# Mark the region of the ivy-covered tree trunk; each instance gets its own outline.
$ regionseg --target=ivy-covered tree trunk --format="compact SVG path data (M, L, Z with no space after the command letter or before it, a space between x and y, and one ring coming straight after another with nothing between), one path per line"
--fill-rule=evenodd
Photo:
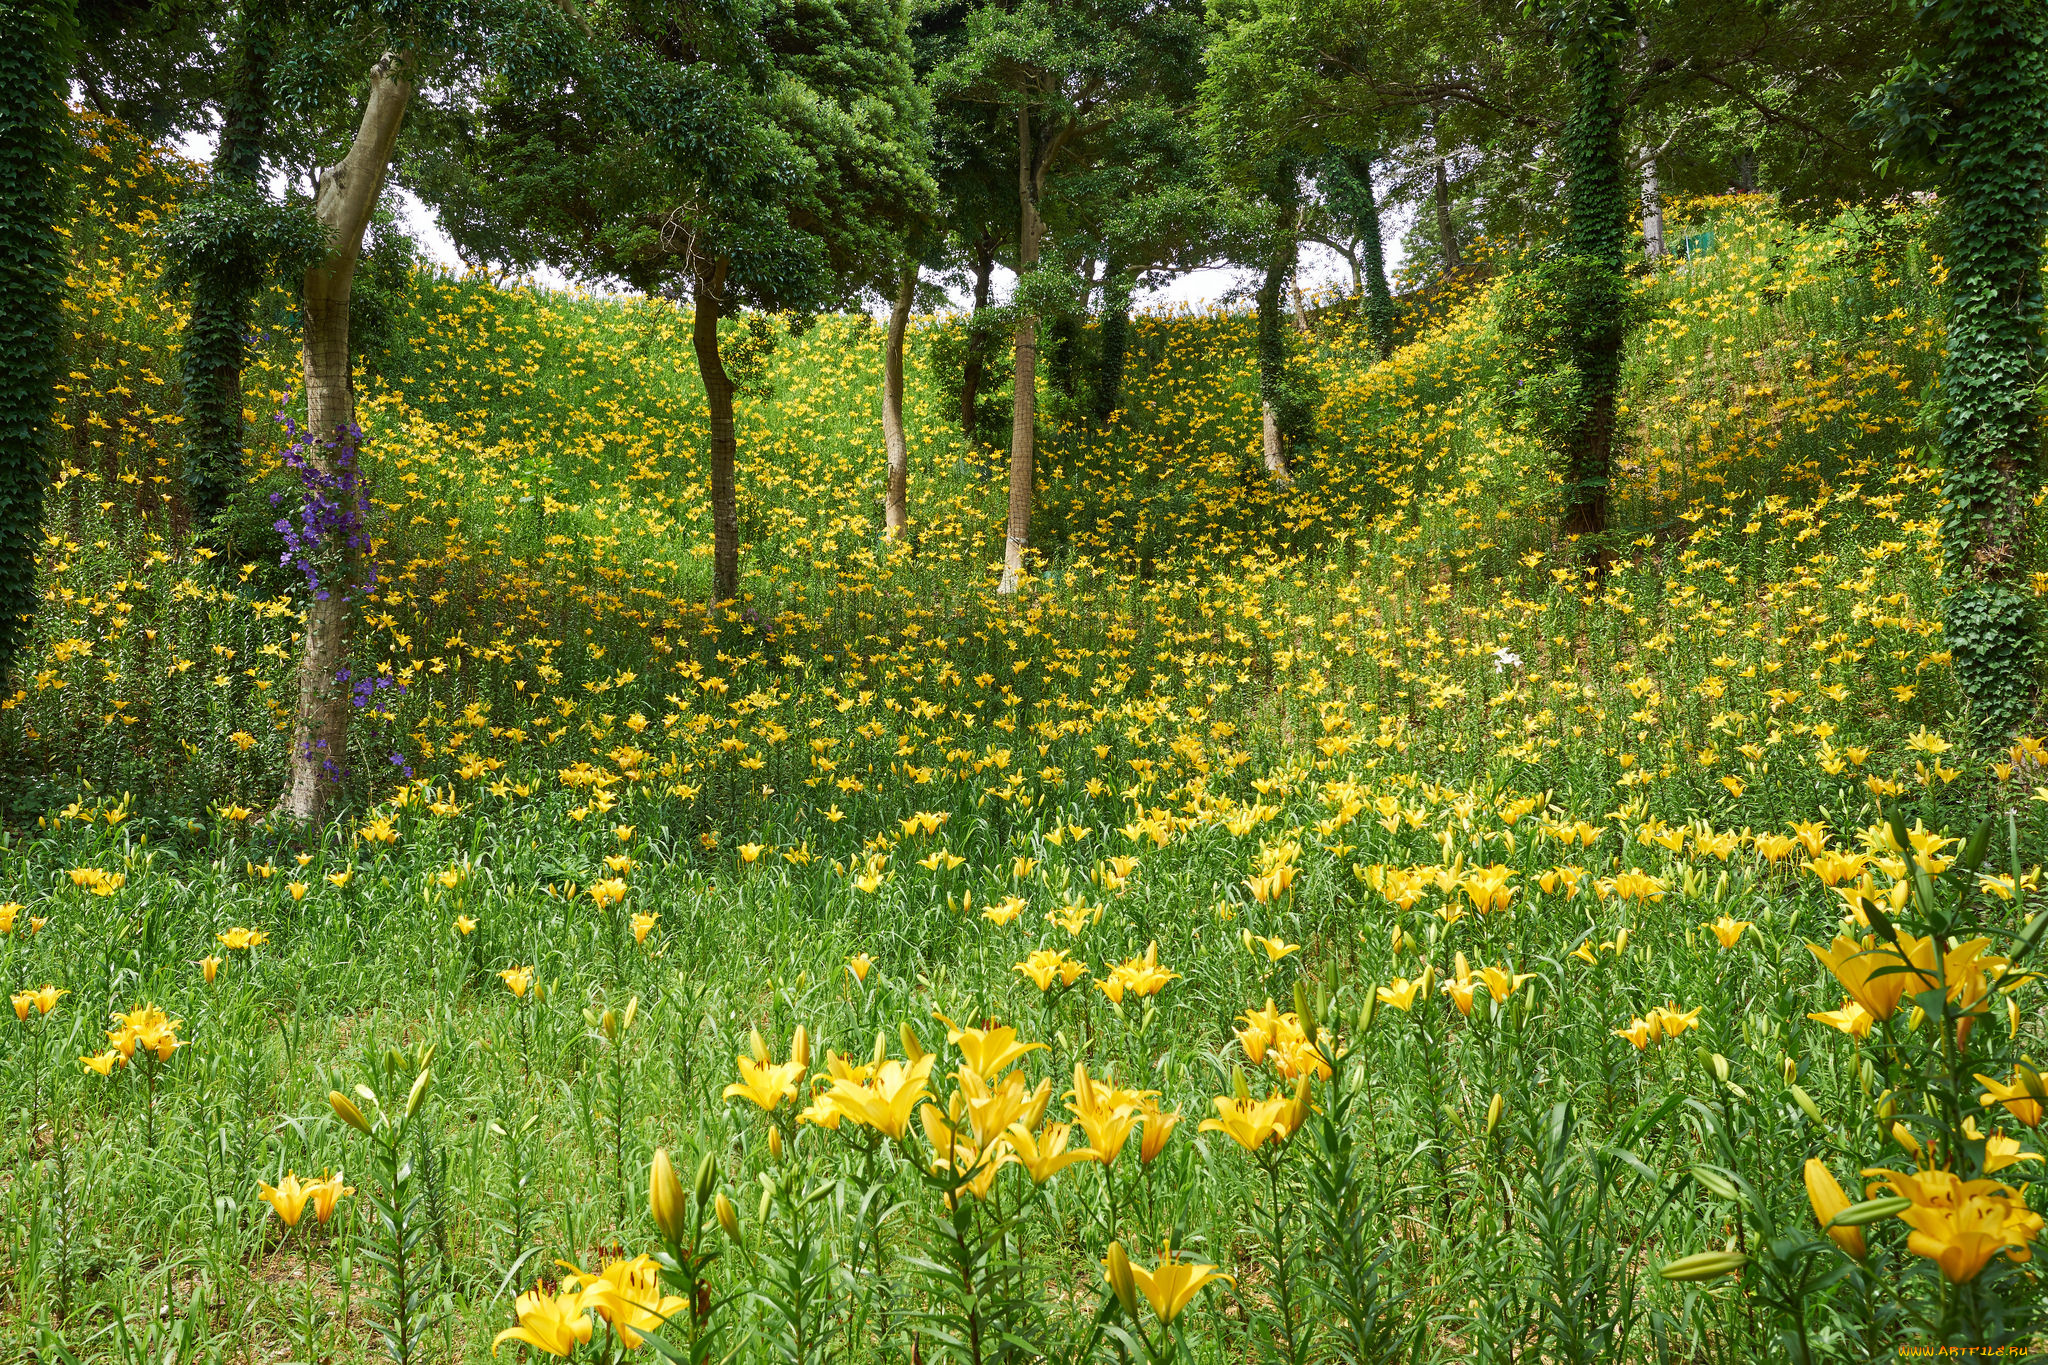
M710 425L710 475L713 528L713 602L735 601L739 594L737 513L736 508L736 439L733 402L735 387L723 363L719 345L718 328L728 263L722 261L700 265L693 279L693 347L706 394Z
M2039 621L2030 589L2032 496L2040 482L2040 431L2035 389L2041 359L2044 132L2048 132L2048 8L2039 0L1948 0L1922 9L1943 28L1952 66L1955 122L1948 138L1950 180L1944 204L1949 220L1947 349L1943 365L1942 508L1945 637L1955 672L1970 702L1973 734L1981 744L1997 744L2025 726L2033 708L2040 660Z
M331 518L314 510L338 491L353 498L359 476L354 464L357 442L350 367L349 325L352 284L364 234L381 191L411 91L406 53L387 53L370 69L368 95L359 129L342 160L320 173L313 212L325 231L327 250L305 273L301 294L303 375L307 396L304 466L308 531L320 539L301 553L318 565L318 579L306 607L289 783L279 809L298 820L319 821L344 778L350 689L346 667L349 613L364 537L359 508L336 507Z
M1262 280L1256 297L1258 381L1261 404L1263 463L1275 483L1284 488L1292 484L1285 446L1282 417L1287 361L1287 343L1283 334L1282 295L1295 266L1297 252L1295 212L1298 197L1295 168L1286 164L1277 171L1268 191L1277 216L1268 245Z
M902 535L908 523L907 508L908 455L903 416L903 356L905 336L918 278L918 267L913 261L902 268L886 336L884 366L883 423L887 463L887 487L885 501L885 532L892 538Z
M57 234L69 151L64 100L69 74L67 47L73 20L72 0L0 0L0 691L6 690L16 656L28 635L36 605L36 554L49 472L49 441L62 336L63 239Z
M183 471L195 530L207 538L242 477L244 432L241 382L250 309L259 281L247 243L230 240L216 243L210 259L186 263L192 282L191 317L182 339L181 367L184 426ZM233 33L231 63L220 111L222 124L208 193L226 195L254 193L260 181L271 110L270 78L284 13L279 0L257 0L245 6Z
M1564 306L1576 315L1567 322L1568 359L1578 372L1577 401L1560 434L1566 487L1562 530L1570 537L1597 535L1606 529L1616 423L1616 406L1625 331L1626 284L1621 275L1626 260L1633 196L1624 163L1621 53L1629 16L1622 0L1593 0L1568 12L1573 29L1567 36L1574 104L1561 140L1567 166L1565 251L1574 285Z
M1090 411L1096 422L1106 422L1120 406L1129 340L1132 281L1110 262L1106 264L1098 339L1099 345L1093 377Z
M975 269L972 298L973 309L968 322L968 338L963 362L960 407L960 421L962 433L972 451L982 445L977 422L977 399L985 371L987 348L986 312L989 304L992 273L995 260L995 247L992 241L985 239L975 245Z
M1382 360L1392 353L1394 338L1394 306L1385 271L1383 238L1372 175L1373 158L1368 152L1346 156L1342 186L1352 202L1341 206L1352 221L1360 243L1355 268L1359 279L1362 307L1368 335Z
M1004 594L1016 593L1021 583L1033 504L1035 468L1036 377L1038 317L1027 309L1019 309L1015 325L1014 346L1014 388L1004 565L997 592ZM1018 106L1020 220L1018 270L1020 286L1037 265L1045 226L1037 208L1040 186L1028 105Z

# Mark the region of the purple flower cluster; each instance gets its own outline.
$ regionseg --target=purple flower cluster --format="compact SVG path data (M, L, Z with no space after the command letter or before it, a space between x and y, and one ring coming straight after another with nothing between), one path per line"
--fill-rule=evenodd
M389 675L379 674L357 677L348 668L344 667L337 671L335 681L340 685L349 689L351 704L359 710L369 705L376 693L393 688L402 693L406 690L406 686Z
M368 487L360 472L357 456L363 433L352 423L337 427L334 440L321 443L330 454L331 473L309 458L315 439L310 430L301 430L288 415L278 414L292 442L282 453L283 462L297 474L303 491L296 524L290 513L273 523L286 545L279 563L302 572L316 601L328 600L331 588L347 594L351 584L323 582L323 572L331 573L348 551L361 552L365 578L356 587L367 596L376 584L376 566L368 554ZM283 492L271 494L273 509L282 504Z

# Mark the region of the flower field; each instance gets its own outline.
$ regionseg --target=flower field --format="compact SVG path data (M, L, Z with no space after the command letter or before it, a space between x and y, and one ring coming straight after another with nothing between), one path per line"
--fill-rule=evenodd
M1943 272L1920 209L1795 224L1758 197L1686 206L1695 251L1648 274L1624 388L1629 451L1614 518L1641 533L1603 573L1552 534L1558 489L1515 413L1516 377L1485 270L1410 315L1386 362L1332 304L1312 340L1322 432L1283 492L1262 474L1251 320L1221 311L1139 316L1121 415L1047 433L1028 590L999 598L1004 487L960 437L923 361L945 319L924 320L909 345L912 537L881 536L880 329L864 316L738 323L743 601L711 611L706 419L678 308L419 273L389 292L358 379L379 578L353 647L356 807L318 833L270 822L288 745L299 605L275 553L233 566L191 546L177 484L176 309L155 287L149 227L192 172L110 127L87 125L93 172L76 203L64 456L44 551L44 603L17 694L1 701L0 971L17 1015L0 1034L0 1336L40 1361L474 1361L511 1355L810 1362L1888 1360L1906 1346L2039 1341L2044 999L2028 925L2048 823L2048 741L1970 751L1940 636L1936 468L1925 460ZM293 316L272 299L245 392L260 480L275 481L297 374Z

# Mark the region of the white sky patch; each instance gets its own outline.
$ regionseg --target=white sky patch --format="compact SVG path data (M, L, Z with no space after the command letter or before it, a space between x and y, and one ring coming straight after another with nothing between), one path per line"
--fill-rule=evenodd
M1161 289L1140 295L1134 302L1139 310L1202 309L1235 294L1245 301L1256 284L1255 271L1244 267L1216 266L1181 274ZM434 211L407 188L387 185L383 199L429 262L460 275L466 269L449 236L442 228ZM1348 294L1351 287L1349 267L1334 251L1317 243L1303 243L1297 279L1302 293L1310 298L1332 289ZM185 135L178 140L177 149L186 157L205 163L212 159L216 138L212 131ZM543 266L525 278L544 288L559 290L583 289L555 268ZM1398 235L1389 230L1386 272L1393 278L1404 257ZM998 299L1007 298L1014 285L1014 274L999 265L995 273L994 292ZM950 290L957 305L964 311L970 301L965 289ZM283 174L272 177L272 193L282 196L286 189ZM887 305L877 298L869 300L869 311L886 316Z

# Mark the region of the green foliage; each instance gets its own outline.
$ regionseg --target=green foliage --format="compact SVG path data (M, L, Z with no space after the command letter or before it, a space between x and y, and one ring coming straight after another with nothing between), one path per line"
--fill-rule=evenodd
M305 201L277 203L253 180L221 178L184 203L166 225L156 245L167 287L191 289L191 316L180 343L185 433L183 471L195 520L208 527L221 515L241 483L243 444L242 367L253 301L265 280L301 273L325 249L321 227Z
M982 369L975 396L973 424L966 437L971 445L993 447L1006 441L1010 419L1013 352L1008 325L1008 310L991 308L974 315L947 318L918 329L913 335L921 368L938 397L939 411L949 415L960 412L970 348L979 343Z
M1880 93L1873 110L1891 157L1941 183L1948 225L1948 347L1942 372L1943 542L1949 590L1942 615L1958 678L1972 703L1974 728L1985 743L1996 745L2023 727L2034 709L2042 656L2041 621L2026 579L2036 556L2032 510L2041 470L2040 404L2036 386L2042 351L2041 239L2048 216L2041 166L2048 139L2048 9L2036 0L1923 0L1915 8L1923 43Z
M69 0L0 0L0 691L4 691L36 605L36 549L49 474L51 420L64 339L62 323L63 245L58 233L69 152L63 103L73 8Z
M1552 256L1507 277L1495 293L1492 306L1496 326L1509 347L1504 372L1496 386L1495 400L1504 416L1560 453L1568 454L1591 418L1599 393L1588 377L1587 358L1611 353L1647 312L1627 278L1607 263L1583 256ZM1569 470L1569 477L1593 480L1591 490L1605 489L1605 471Z

